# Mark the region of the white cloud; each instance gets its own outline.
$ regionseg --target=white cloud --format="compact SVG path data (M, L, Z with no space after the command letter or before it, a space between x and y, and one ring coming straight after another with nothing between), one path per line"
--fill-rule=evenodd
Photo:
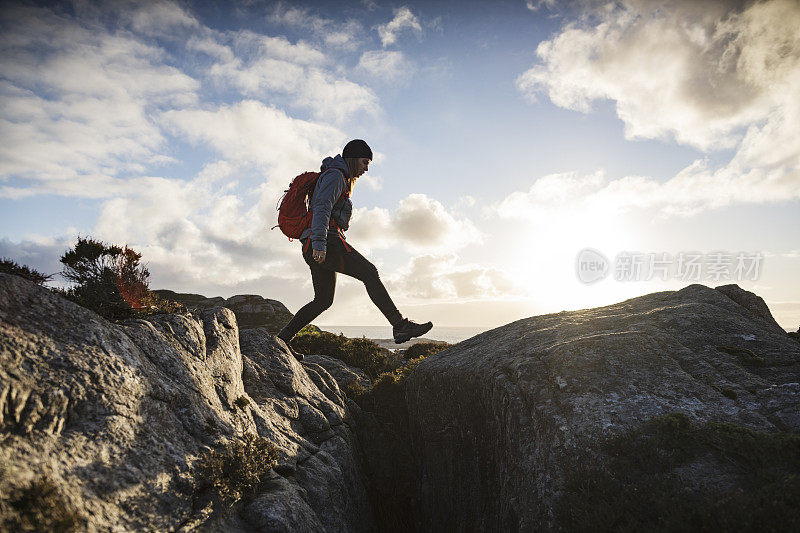
M149 2L135 2L130 6L133 10L123 9L122 13L131 18L131 25L134 30L145 35L174 35L175 30L193 30L199 28L200 24L196 18L175 2L165 1L153 1Z
M422 33L422 28L418 19L407 6L394 9L394 18L387 23L383 24L377 26L377 30L383 46L386 47L396 43L399 34L407 30L413 31L419 37Z
M392 291L399 291L407 298L436 299L496 298L515 294L517 290L513 282L506 273L499 269L477 265L457 265L458 258L454 253L424 255L412 258L407 266L401 270L399 274L390 278L388 285Z
M350 20L343 22L325 18L311 12L311 9L288 6L280 1L275 7L274 11L270 17L270 22L282 24L292 27L310 30L315 38L319 39L327 46L347 50L355 50L359 44L358 35L364 31L362 26L357 20Z
M299 167L318 168L319 156L341 145L345 139L344 133L331 126L292 118L283 111L253 100L245 100L232 105L223 105L217 108L176 110L167 111L163 115L163 120L180 135L194 143L208 144L223 157L240 165L255 165L275 169L278 173L295 172Z
M379 176L369 174L365 174L357 179L357 186L365 186L370 189L376 191L382 190L383 186L383 178Z
M375 50L364 52L361 56L358 63L357 68L368 74L368 75L385 84L396 84L400 83L404 85L408 83L415 70L414 64L406 58L402 52L398 51L391 51Z
M2 18L14 21L0 37L0 72L5 79L0 85L0 130L3 140L0 146L0 175L18 175L36 182L31 191L67 194L84 189L90 195L104 195L104 191L95 187L114 183L112 176L122 173L142 171L145 165L162 163L165 159L165 139L151 115L158 107L188 105L196 101L199 84L190 77L163 62L163 52L123 33L114 34L90 22L81 22L45 9L26 7L15 7L2 11ZM5 190L3 196L26 195Z
M454 216L439 202L422 194L411 194L400 202L397 208L392 211L382 208L363 208L355 210L348 235L352 235L355 243L368 249L394 247L400 244L410 251L415 252L435 251L439 252L456 250L465 246L482 242L483 236L470 220Z
M519 89L531 99L544 92L558 106L588 112L594 100L613 99L628 138L670 138L703 150L735 149L735 154L725 166L710 168L705 160L698 160L664 184L648 178L630 177L610 182L601 191L621 195L619 202L629 204L635 199L647 205L660 205L666 211L691 213L699 209L739 202L763 202L797 198L800 191L800 81L800 4L791 0L772 0L750 4L740 11L733 11L723 2L680 2L670 3L630 0L614 5L599 6L584 23L567 24L558 35L540 44L537 52L542 61L517 79Z
M538 11L542 7L549 9L555 7L556 3L556 0L526 0L525 4L527 8L531 11Z
M238 89L246 95L264 100L274 96L285 97L290 104L310 109L317 118L341 122L359 112L375 115L379 109L378 99L374 92L342 77L325 66L328 60L324 54L309 44L302 42L293 44L284 38L270 37L245 31L233 34L232 41L239 55L227 54L225 48L217 49L207 43L202 45L221 60L210 67L209 74L220 84Z

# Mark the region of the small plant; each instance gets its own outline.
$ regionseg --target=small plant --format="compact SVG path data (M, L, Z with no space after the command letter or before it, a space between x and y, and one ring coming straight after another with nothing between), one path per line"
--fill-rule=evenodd
M50 281L53 275L45 275L25 265L20 265L11 259L3 258L0 261L0 272L19 276L40 285L44 285L46 282Z
M199 481L197 489L198 494L210 494L212 499L224 505L230 505L241 499L248 499L254 495L260 483L277 463L278 451L269 441L259 436L246 435L240 440L231 440L226 447L208 452L198 460L195 479Z
M414 344L402 352L403 357L410 359L421 357L428 357L446 349L452 346L452 345L448 343L426 342L421 342Z
M361 399L368 390L357 380L352 381L344 384L340 387L345 393L347 397L353 400L357 403L359 403Z
M92 238L79 238L74 248L64 253L60 260L63 265L62 276L74 285L68 289L55 291L78 304L88 308L109 319L118 319L157 313L182 312L186 309L180 304L163 299L148 289L149 272L144 266L140 265L141 255L126 246L107 245Z
M314 332L310 330L304 334L302 330L292 341L293 348L302 353L315 354L322 354L337 358L349 365L362 369L372 378L383 372L390 371L397 367L398 358L394 353L365 338L350 339L341 334L337 335L327 332L318 330Z
M36 531L69 532L79 530L83 523L83 519L64 497L54 483L48 477L42 477L33 481L25 487L12 492L7 503L0 508L3 519L0 523L0 531Z
M250 402L248 398L244 396L240 396L233 402L235 406L242 410L243 410L248 406Z

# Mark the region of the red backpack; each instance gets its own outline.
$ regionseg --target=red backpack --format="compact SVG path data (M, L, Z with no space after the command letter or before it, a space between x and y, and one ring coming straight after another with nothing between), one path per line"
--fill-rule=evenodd
M311 226L313 213L309 205L309 196L312 194L317 181L322 172L306 172L295 177L284 194L278 205L278 222L277 226L290 240L299 238L305 229ZM329 227L333 227L337 225L331 216ZM346 188L337 202L348 193ZM338 170L343 173L339 168L331 167Z

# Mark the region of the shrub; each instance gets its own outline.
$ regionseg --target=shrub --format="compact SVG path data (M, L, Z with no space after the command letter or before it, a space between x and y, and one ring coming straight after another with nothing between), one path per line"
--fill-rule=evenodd
M394 353L365 338L350 339L341 334L337 335L323 331L313 332L309 331L304 334L302 330L292 341L293 348L302 353L327 355L339 359L347 364L361 369L373 378L383 372L390 371L397 366L398 358Z
M0 261L0 272L16 275L26 279L39 285L43 285L51 279L54 275L45 275L25 265L20 265L11 259L3 258Z
M82 518L63 496L56 485L46 477L42 477L33 481L27 486L11 493L7 505L3 505L2 512L3 519L0 523L0 531L22 531L26 532L41 531L64 532L76 531L81 527L83 522Z
M403 356L408 359L412 359L420 357L428 357L446 349L452 346L452 345L448 343L426 342L420 342L415 344L414 344L402 352Z
M425 357L419 357L412 360L390 372L385 372L379 375L364 398L363 407L373 411L380 419L383 414L390 414L393 418L398 413L405 413L407 409L405 401L405 380Z
M163 299L148 289L149 271L139 263L142 255L129 248L110 245L88 238L79 238L74 248L64 253L60 260L63 265L62 276L75 285L70 289L56 291L67 298L98 313L108 319L128 318L132 316L168 312L181 312L185 308L180 304Z
M248 398L244 396L240 396L233 402L235 406L242 410L244 410L249 404L250 403Z
M199 481L196 495L209 495L215 501L224 505L230 505L241 499L248 499L254 495L258 486L276 464L278 457L278 451L269 441L259 436L246 435L240 440L231 440L225 448L213 450L203 455L198 461L195 478Z
M639 429L607 440L599 447L609 458L606 464L599 464L595 457L578 457L575 466L568 471L562 498L555 508L558 528L571 531L741 531L787 531L800 529L800 436L786 433L766 434L728 423L712 422L696 426L681 412L654 418ZM702 480L708 467L721 477L712 476L711 487L695 486L684 477L690 472Z

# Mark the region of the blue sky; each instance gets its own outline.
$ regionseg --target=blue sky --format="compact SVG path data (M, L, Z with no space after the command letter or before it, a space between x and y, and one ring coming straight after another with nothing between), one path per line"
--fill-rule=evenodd
M800 288L795 281L800 255L800 35L800 6L793 0L747 2L625 0L612 4L587 0L576 2L181 2L4 2L0 18L0 222L0 254L50 273L59 270L58 258L80 234L128 245L143 253L151 273L151 287L226 296L251 292L283 301L293 312L311 298L310 276L297 247L274 230L276 200L293 176L314 168L351 138L365 138L377 154L368 174L356 184L350 242L374 261L401 311L413 318L450 326L493 326L534 314L602 305L658 290L676 289L695 281L713 286L733 282L762 295L783 327L794 330L800 322ZM383 324L359 283L340 276L335 305L316 321L321 324ZM723 277L680 278L675 272L679 253L699 254L708 267L714 255L759 257L759 276L736 280L730 262ZM618 256L627 252L644 261L649 254L669 254L673 270L663 279L614 279ZM606 257L610 275L595 284L580 281L575 261L583 248L594 248Z

